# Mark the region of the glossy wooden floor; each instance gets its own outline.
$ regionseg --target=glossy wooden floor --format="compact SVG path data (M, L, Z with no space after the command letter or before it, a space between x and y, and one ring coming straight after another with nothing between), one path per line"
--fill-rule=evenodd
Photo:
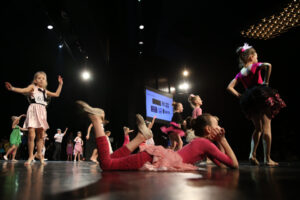
M159 200L172 199L183 199L187 200L200 199L227 199L270 199L274 200L279 199L290 199L299 196L300 186L300 163L282 163L280 167L267 167L263 166L257 167L241 163L239 170L219 169L212 165L205 166L196 172L151 172L129 171L102 172L98 165L88 162L79 162L49 161L44 166L37 162L29 166L24 166L24 161L20 161L16 163L4 161L0 161L1 174L0 177L0 199L20 199L24 200L47 199L62 199L66 200L71 199L129 199L138 200L155 199Z

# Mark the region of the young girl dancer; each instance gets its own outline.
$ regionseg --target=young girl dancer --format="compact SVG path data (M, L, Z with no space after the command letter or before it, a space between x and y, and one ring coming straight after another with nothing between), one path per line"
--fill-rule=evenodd
M77 137L73 140L75 141L74 154L74 162L76 162L77 154L78 156L78 161L81 162L80 155L84 154L83 153L83 149L82 148L83 144L83 140L81 138L82 135L80 131L77 132Z
M124 146L130 142L130 138L129 133L133 132L135 130L131 130L127 127L125 126L123 127L124 135L124 141L122 146Z
M258 58L255 49L247 44L243 46L238 48L237 51L242 69L229 84L227 88L233 95L240 99L241 107L247 118L251 120L255 128L251 141L251 149L249 157L251 164L258 165L260 164L256 157L257 146L258 146L261 135L263 133L264 161L265 165L274 166L279 165L270 158L272 134L271 136L271 120L275 115L279 113L280 109L286 106L284 102L280 97L277 91L269 87L268 88L272 65L269 63L264 63L258 62ZM245 90L244 94L239 93L235 88L238 83L240 83L244 86ZM261 70L266 70L264 80L261 78Z
M171 142L171 149L174 150L179 150L182 148L183 144L181 137L183 137L185 134L181 127L184 122L182 118L181 113L183 112L183 108L182 104L177 102L173 102L174 113L170 124L170 127L166 128L165 126L161 127L161 131L166 134L168 134L169 138Z
M21 131L27 131L27 129L21 128L20 128L18 124L19 124L20 119L24 116L26 116L27 115L23 114L18 117L17 116L13 116L11 117L12 121L12 128L13 130L10 136L10 142L11 146L3 157L4 157L5 160L8 160L8 156L12 151L12 161L14 162L18 161L15 158L19 144L21 143Z
M137 113L137 123L139 132L136 137L125 146L120 148L110 155L107 140L102 125L105 115L104 110L97 108L93 108L83 101L77 101L77 103L83 111L87 113L94 126L98 149L99 153L100 165L103 170L135 170L139 169L150 170L197 170L197 166L191 165L208 155L217 165L221 166L226 165L233 168L238 168L238 162L233 151L232 150L225 137L225 130L219 126L217 118L209 114L204 114L196 119L194 126L195 132L199 138L194 139L192 142L184 147L179 151L175 152L169 149L164 149L162 146L146 145L145 151L130 155L144 140L152 137L152 131L146 127L143 117ZM210 140L217 140L222 144L225 150L226 154L222 153Z
M193 119L195 119L199 116L202 115L202 109L200 107L202 104L203 103L202 100L199 95L190 94L190 95L188 99L188 100L190 104L193 109L192 116Z
M72 161L73 159L72 160L73 150L73 143L71 139L69 139L67 145L66 149L67 153L67 161Z
M56 92L51 92L46 89L47 85L47 77L45 72L40 71L35 73L33 81L28 87L24 88L17 88L12 86L9 82L5 82L6 88L11 91L27 95L30 95L30 104L27 111L26 118L24 124L24 128L28 128L28 149L29 157L25 164L31 164L34 158L33 152L34 148L34 140L37 132L37 154L42 164L44 161L42 154L43 140L43 132L47 130L49 126L47 122L47 114L46 110L47 102L47 97L59 97L62 89L63 81L62 77L58 75L58 80L59 84Z

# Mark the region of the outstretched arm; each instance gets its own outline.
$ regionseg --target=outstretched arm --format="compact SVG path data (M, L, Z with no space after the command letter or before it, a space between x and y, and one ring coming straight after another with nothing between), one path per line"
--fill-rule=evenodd
M272 65L269 63L264 63L260 66L265 70L266 70L266 72L264 78L264 84L269 85L269 81L271 74L272 69Z
M55 93L51 92L47 90L47 96L52 97L59 97L62 89L63 81L62 77L61 77L59 74L58 79L59 84L57 89Z
M148 128L151 129L152 129L153 126L156 118L156 116L154 116L151 123L149 124Z
M5 82L5 88L6 86L7 90L12 91L17 93L26 94L31 93L34 89L34 85L32 84L25 88L17 88L12 86L9 82Z
M227 87L227 90L235 96L239 98L241 95L235 88L235 87L237 84L237 80L235 79L233 79L229 84Z
M67 132L68 128L66 128L63 135L64 137Z

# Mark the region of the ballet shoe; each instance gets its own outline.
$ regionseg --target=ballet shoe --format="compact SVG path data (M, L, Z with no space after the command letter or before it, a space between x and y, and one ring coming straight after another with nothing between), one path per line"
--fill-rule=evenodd
M136 114L136 120L139 131L141 132L146 139L149 139L153 137L153 135L151 129L150 129L147 127L143 118L140 114Z
M5 155L3 156L4 160L8 160L7 156Z
M105 121L107 120L104 120L104 116L105 114L103 109L99 108L94 108L89 105L86 102L79 100L77 101L76 102L78 106L79 104L80 109L87 113L88 114L100 116L103 121Z

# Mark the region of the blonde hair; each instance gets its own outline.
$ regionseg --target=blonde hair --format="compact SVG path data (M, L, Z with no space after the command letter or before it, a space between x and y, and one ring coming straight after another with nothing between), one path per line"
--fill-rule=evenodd
M179 106L182 105L180 102L175 102L175 100L172 104L174 111L177 110L178 110Z
M40 76L40 74L45 76L45 86L44 84L43 88L46 89L48 84L47 80L47 76L45 72L43 71L39 71L34 74L34 78L32 82L32 84L36 85L35 81L37 78L39 74Z
M201 97L198 95L189 94L191 95L188 97L188 101L193 109L194 108L196 107L195 101L197 97Z
M129 128L125 126L123 127L123 131L129 130Z
M13 121L14 121L19 117L15 116L12 116L11 119Z
M256 53L255 49L252 47L248 49L243 51L243 47L239 47L236 51L237 55L238 53L239 61L239 67L242 68L244 67L247 62L248 58L249 60L250 55L252 55Z

